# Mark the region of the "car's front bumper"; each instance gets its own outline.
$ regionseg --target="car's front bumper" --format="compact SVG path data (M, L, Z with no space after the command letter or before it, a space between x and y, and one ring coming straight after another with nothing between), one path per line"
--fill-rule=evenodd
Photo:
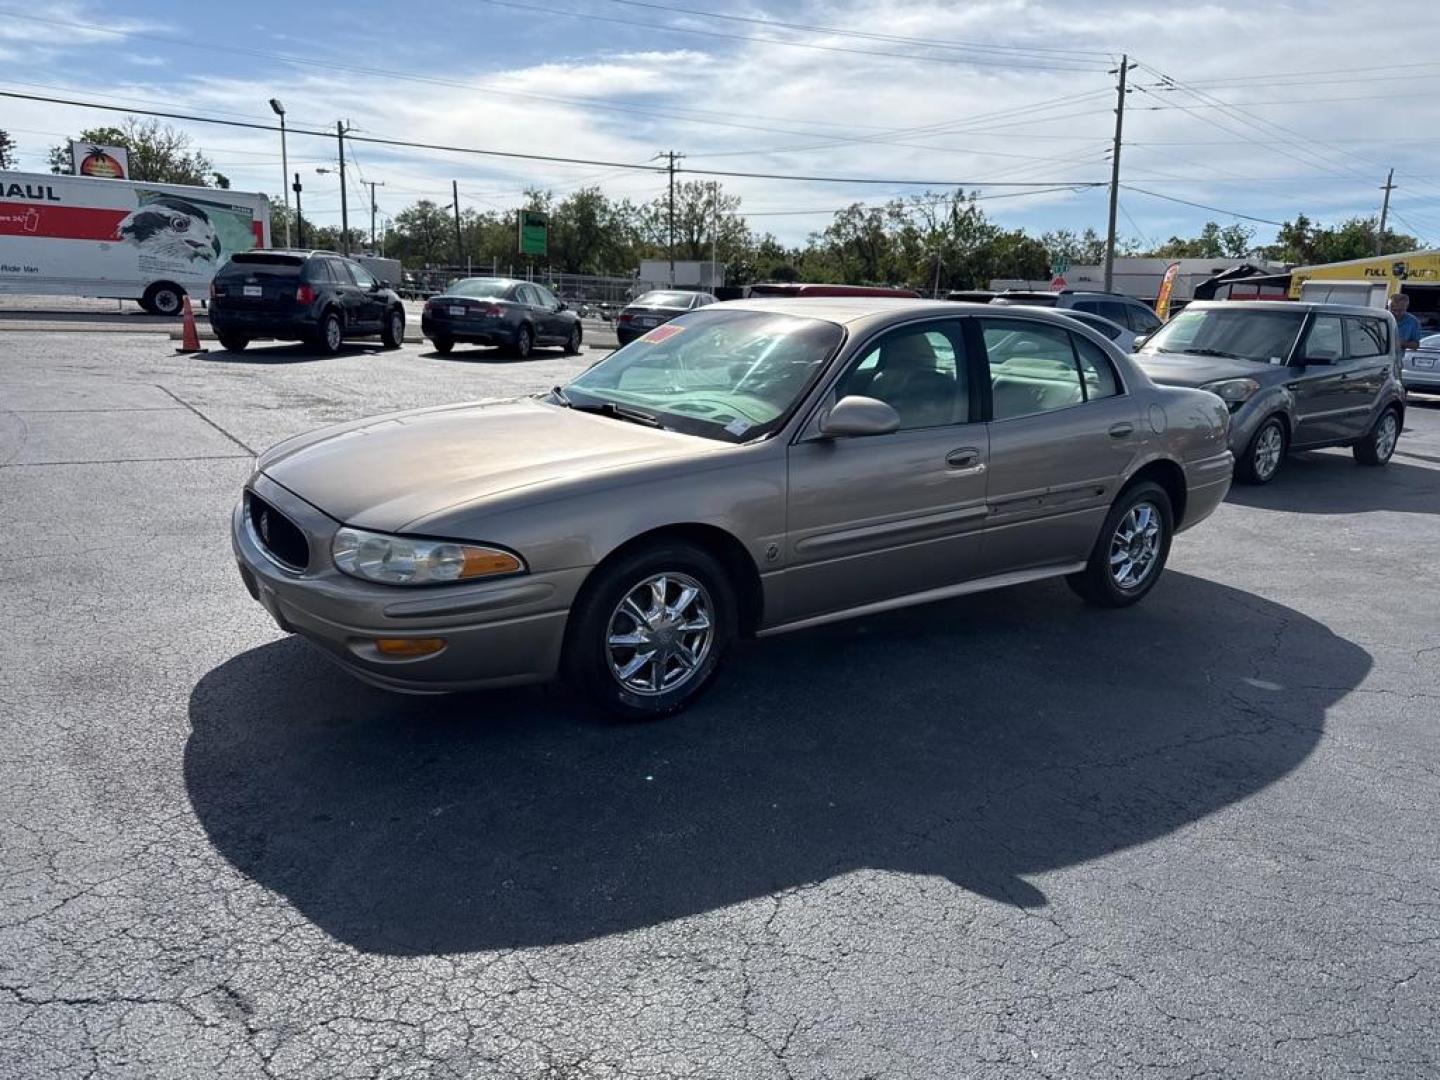
M232 542L244 586L285 631L301 634L361 680L389 689L423 694L547 681L558 669L568 612L587 571L582 568L526 575L472 584L415 588L368 583L343 574L330 562L329 547L338 523L262 474L255 476L250 488L304 532L310 547L309 566L297 573L272 560L248 521L243 500L232 514ZM399 659L380 656L373 644L379 638L442 638L444 649L423 657Z

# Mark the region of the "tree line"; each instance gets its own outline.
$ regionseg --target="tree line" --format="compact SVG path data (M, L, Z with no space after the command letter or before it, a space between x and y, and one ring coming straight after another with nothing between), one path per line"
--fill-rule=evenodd
M678 260L715 260L725 265L727 282L813 281L913 286L924 291L983 288L995 278L1046 280L1056 262L1090 266L1104 261L1104 239L1094 230L1054 230L1035 236L988 219L975 193L958 190L894 198L881 205L856 202L840 210L801 244L788 244L746 222L741 197L707 181L688 181L675 184L673 255ZM642 259L669 257L671 207L667 195L644 201L610 197L593 185L559 197L538 187L527 191L515 209L460 210L458 246L454 213L450 205L422 198L394 215L384 236L384 252L416 270L435 265L496 266L625 277L634 275ZM1259 244L1250 225L1206 223L1197 235L1147 245L1128 237L1117 244L1117 255L1174 258L1261 258L1298 265L1368 257L1376 252L1376 217L1351 217L1328 227L1299 214L1280 227L1272 243ZM82 130L76 140L127 147L133 180L228 188L229 182L183 132L155 120L126 117L119 126ZM524 208L549 214L549 252L544 258L517 256L516 213ZM293 227L303 224L306 246L341 250L340 228L292 219ZM1386 229L1381 252L1413 251L1421 245L1416 237ZM56 174L70 171L69 140L49 149L49 165ZM370 232L358 224L363 207L349 229L349 250L371 250ZM272 238L283 243L287 210L277 199L272 204ZM0 130L0 168L14 168L14 142Z

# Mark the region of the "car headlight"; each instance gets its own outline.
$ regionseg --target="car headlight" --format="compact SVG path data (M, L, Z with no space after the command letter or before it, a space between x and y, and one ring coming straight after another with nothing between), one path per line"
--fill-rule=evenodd
M1233 409L1248 401L1260 388L1259 382L1249 378L1233 378L1211 382L1198 387L1218 396Z
M336 532L332 545L332 555L336 566L343 572L362 579L388 584L422 585L474 580L523 572L526 566L511 552L485 546L381 534L345 527Z

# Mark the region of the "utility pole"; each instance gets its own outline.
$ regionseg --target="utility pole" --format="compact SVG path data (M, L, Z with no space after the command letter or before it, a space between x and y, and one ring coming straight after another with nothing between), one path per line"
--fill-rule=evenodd
M1121 156L1128 62L1128 55L1123 55L1118 70L1118 81L1115 132L1112 153L1112 170L1109 199L1108 225L1104 264L1104 291L1112 291L1116 236Z
M278 98L270 98L269 104L273 112L279 117L282 151L282 192L284 196L284 204L286 212L285 233L285 242L287 249L291 244L291 224L289 212L289 195L285 182L289 175L288 162L288 154L286 142L286 112L283 104Z
M458 200L458 181L452 180L452 200L454 219L456 250L456 263L457 267L464 262L464 254L462 241L461 222Z
M297 246L303 249L305 245L303 216L301 208L301 199L302 185L300 179L300 174L296 171L292 188L295 195L295 214L297 234Z
M669 284L672 288L675 283L675 164L677 159L685 156L672 150L663 155L668 158L668 175L669 185L668 208L668 244L669 266Z
M371 223L370 228L372 249L376 249L376 223L377 205L375 193L376 187L385 186L385 181L365 181L366 186L370 187L370 213Z
M711 255L711 272L710 289L713 293L716 284L718 227L719 219L718 202L719 198L718 181L712 181L712 232Z
M1376 256L1383 254L1383 241L1388 214L1388 208L1391 192L1394 187L1393 180L1393 166L1389 171L1386 182L1382 189L1384 193L1376 238L1375 251Z
M341 203L342 223L341 244L342 254L346 256L350 255L348 225L348 211L346 181L346 168L344 146L344 136L349 129L344 121L336 121L339 158L339 173L341 193Z

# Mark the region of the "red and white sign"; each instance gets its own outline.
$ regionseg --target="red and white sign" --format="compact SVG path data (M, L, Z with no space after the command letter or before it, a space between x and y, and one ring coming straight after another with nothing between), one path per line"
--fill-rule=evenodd
M1062 274L1058 274L1050 281L1050 287L1051 291L1058 292L1066 288L1068 284L1066 279Z
M130 178L128 163L128 149L123 147L71 141L72 171L74 175L94 178L126 180Z

